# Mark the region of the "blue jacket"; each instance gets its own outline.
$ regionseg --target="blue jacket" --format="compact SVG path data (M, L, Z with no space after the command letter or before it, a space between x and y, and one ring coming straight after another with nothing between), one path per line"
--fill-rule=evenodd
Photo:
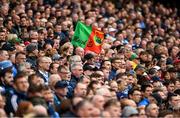
M59 114L55 111L53 105L51 103L47 103L48 107L48 114L49 114L51 118L60 118Z
M117 73L115 72L118 70L112 69L109 75L109 78L107 79L112 80L116 77Z

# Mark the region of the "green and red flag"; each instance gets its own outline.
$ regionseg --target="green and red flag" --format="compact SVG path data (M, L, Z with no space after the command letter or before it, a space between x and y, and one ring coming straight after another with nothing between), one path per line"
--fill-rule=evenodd
M87 50L92 51L96 53L100 53L101 52L101 48L102 42L104 38L104 33L94 27L88 26L83 23L79 21L76 26L75 32L72 38L71 43L76 47L78 46L84 48L86 52Z

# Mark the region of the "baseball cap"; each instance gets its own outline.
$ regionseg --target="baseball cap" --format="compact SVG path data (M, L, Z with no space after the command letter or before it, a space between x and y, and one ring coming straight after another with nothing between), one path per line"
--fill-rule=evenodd
M7 68L9 68L13 66L12 62L8 60L4 60L6 61L1 61L0 64L0 70L2 71Z
M57 81L54 87L56 89L60 88L64 88L68 86L67 82L65 81Z
M88 70L93 71L94 69L91 65L87 64L86 63L83 67L84 72L85 71Z
M7 42L2 46L3 51L4 50L9 51L14 51L16 49L11 43Z
M159 66L154 66L153 68L157 70L157 71L161 69Z
M110 29L109 27L109 32L116 32L118 30L116 29L111 27Z
M53 60L56 61L54 60L58 60L64 57L62 57L62 56L58 54L54 54L52 57Z
M124 107L124 108L122 112L122 116L125 117L129 117L133 115L138 115L138 113L137 109L131 106L128 106Z
M89 53L87 53L84 57L85 60L88 60L93 58L95 56L93 54Z

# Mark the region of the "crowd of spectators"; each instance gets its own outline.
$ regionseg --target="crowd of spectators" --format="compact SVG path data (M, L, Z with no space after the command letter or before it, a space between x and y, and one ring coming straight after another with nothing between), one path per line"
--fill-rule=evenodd
M176 117L180 117L180 35L180 19L178 15L178 8L165 6L160 3L155 3L151 0L55 0L1 0L0 3L0 117L101 117L134 117L132 118L162 117L171 118ZM101 53L97 54L89 51L85 52L83 48L79 47L75 47L70 43L75 30L76 25L79 20L89 26L95 27L104 32L105 36L103 41Z

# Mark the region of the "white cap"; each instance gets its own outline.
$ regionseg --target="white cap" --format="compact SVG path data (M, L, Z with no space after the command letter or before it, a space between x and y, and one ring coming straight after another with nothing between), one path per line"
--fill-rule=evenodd
M157 70L158 70L162 69L158 66L154 66L153 68Z
M118 30L116 29L111 27L110 29L109 27L109 32L116 32Z

